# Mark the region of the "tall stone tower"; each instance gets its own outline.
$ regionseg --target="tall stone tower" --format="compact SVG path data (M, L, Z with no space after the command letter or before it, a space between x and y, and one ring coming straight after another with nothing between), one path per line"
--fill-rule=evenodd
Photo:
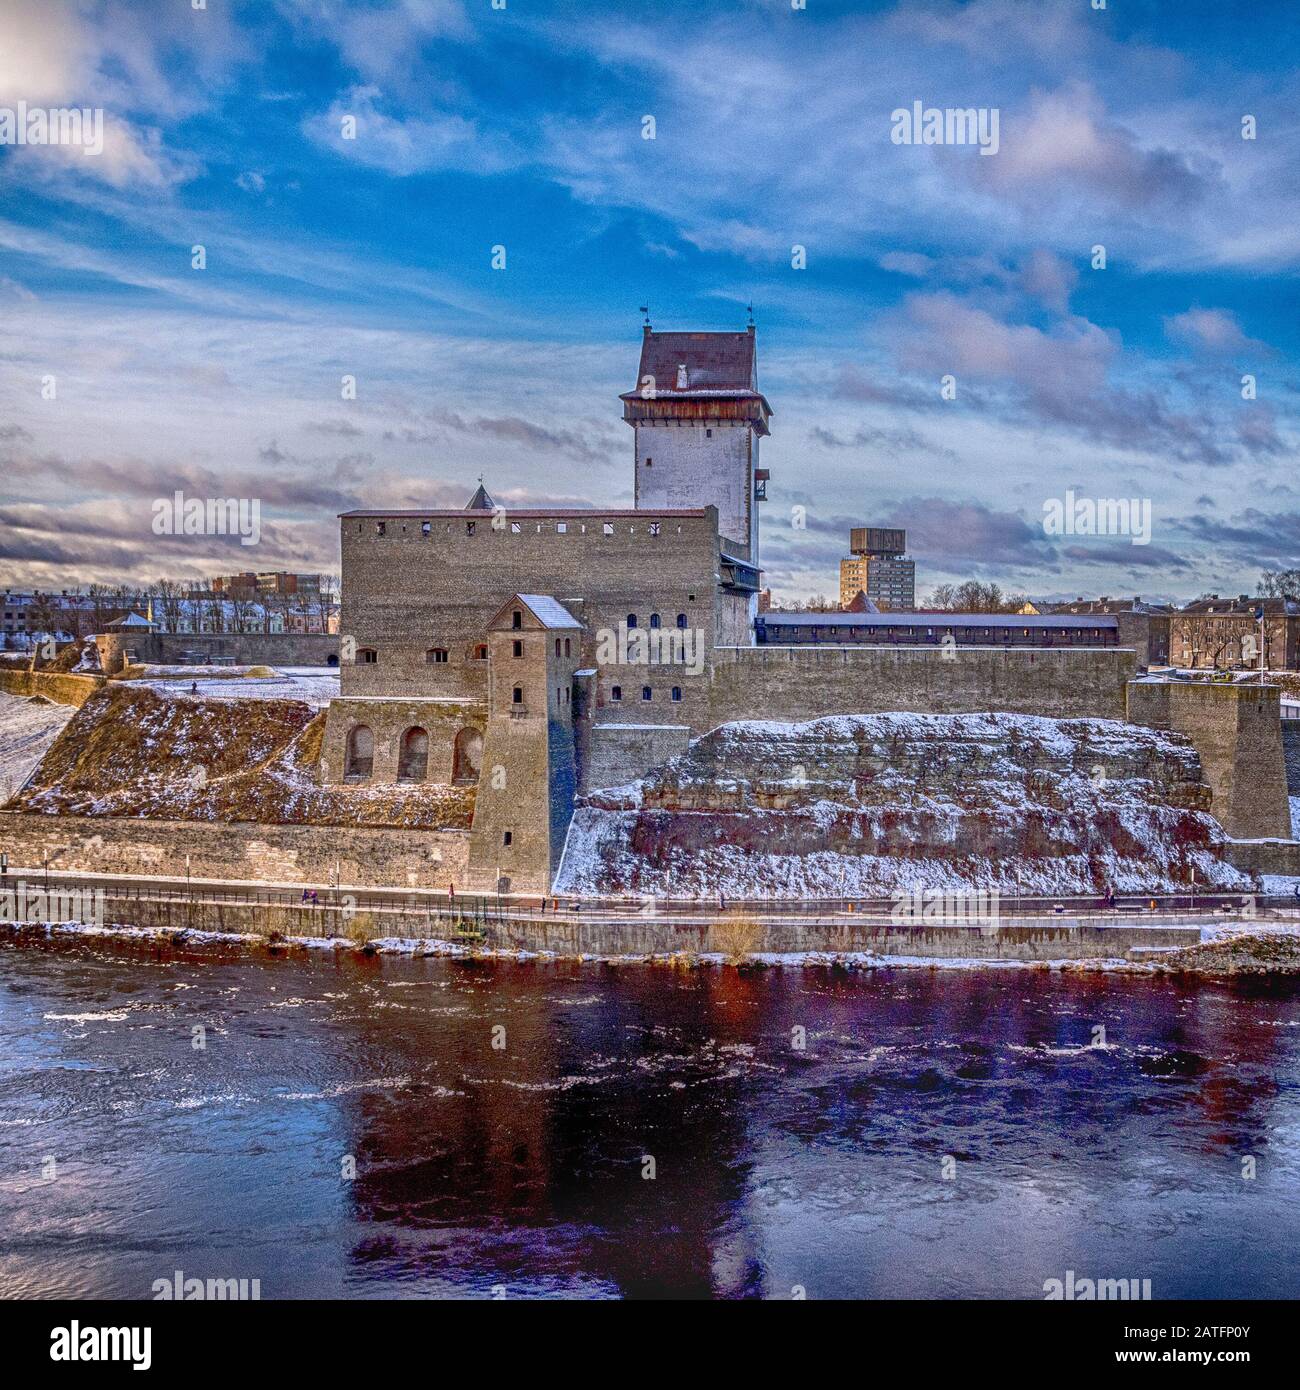
M644 329L637 386L621 396L625 419L635 430L635 507L639 510L716 506L725 549L733 546L740 557L758 565L759 530L758 503L765 499L768 473L759 466L759 440L769 433L770 406L757 385L755 328L751 324L745 332L656 332L647 324Z

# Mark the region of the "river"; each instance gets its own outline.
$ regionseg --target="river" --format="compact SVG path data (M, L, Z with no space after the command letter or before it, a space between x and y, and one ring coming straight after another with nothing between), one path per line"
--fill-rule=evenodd
M0 954L0 1297L148 1297L159 1278L258 1278L262 1297L1040 1297L1049 1278L1150 1278L1154 1297L1294 1297L1300 1289L1300 983L1254 979L1222 984L1025 969L752 970L343 957L273 960L227 954L201 958L94 944L35 946L1 939Z

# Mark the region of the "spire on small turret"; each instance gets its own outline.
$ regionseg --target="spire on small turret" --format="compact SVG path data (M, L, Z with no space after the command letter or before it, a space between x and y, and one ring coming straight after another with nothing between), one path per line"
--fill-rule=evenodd
M466 506L466 510L494 510L496 505L485 489L481 473L478 479L478 488Z

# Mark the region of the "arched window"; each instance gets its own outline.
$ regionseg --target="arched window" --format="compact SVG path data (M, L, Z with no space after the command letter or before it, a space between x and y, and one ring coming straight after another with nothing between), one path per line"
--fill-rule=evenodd
M679 613L676 618L676 625L678 629L686 629L688 625L687 615L684 613Z
M483 739L480 732L472 728L463 728L457 734L454 741L452 779L454 783L476 783L479 777Z
M565 637L563 644L563 653L566 658L571 657L571 639Z
M327 657L327 667L336 668L339 666L339 657L337 653L330 652Z
M659 613L652 613L650 617L650 629L659 629L661 626L661 621Z
M626 622L626 626L629 630L637 628L638 624L636 614L632 613L627 615Z
M423 781L427 779L428 765L428 734L424 728L416 726L406 730L401 739L398 768L398 781Z
M682 698L682 688L674 686L671 690L671 700L674 702L680 702Z
M426 650L426 662L429 664L444 664L448 662L449 658L449 654L448 649L438 647Z
M622 689L620 685L615 685L611 687L610 696L612 702L621 702L622 698Z
M345 770L345 780L367 780L373 775L373 758L374 744L373 733L370 727L365 725L355 725L348 734Z
M555 640L555 655L558 659L561 655L562 647L561 639L557 637Z

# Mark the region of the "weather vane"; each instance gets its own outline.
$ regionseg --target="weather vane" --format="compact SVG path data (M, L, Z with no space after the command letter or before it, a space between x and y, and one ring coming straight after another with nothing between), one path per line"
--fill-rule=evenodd
M753 309L752 301L747 306L748 322L748 326L754 326Z
M643 316L644 325L649 326L649 313L648 306L640 306L639 311Z

